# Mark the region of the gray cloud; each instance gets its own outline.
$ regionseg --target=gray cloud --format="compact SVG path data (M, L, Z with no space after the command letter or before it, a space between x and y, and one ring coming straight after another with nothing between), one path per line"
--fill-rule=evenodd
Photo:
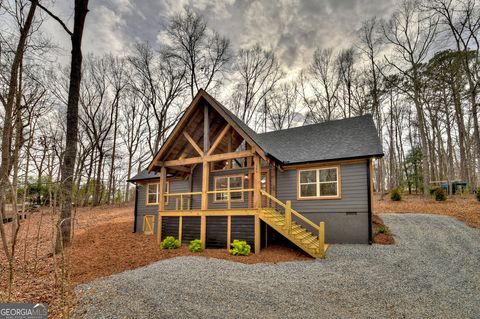
M390 14L395 4L395 0L303 0L262 1L256 0L167 0L163 1L131 0L98 0L90 3L90 10L87 20L84 42L85 51L100 54L110 52L117 54L129 53L136 41L147 41L158 45L159 35L171 16L186 6L193 8L196 12L205 16L209 26L230 39L234 48L246 47L258 42L263 46L274 50L286 70L297 70L309 62L316 47L327 47L342 48L350 46L355 39L354 33L360 26L362 21L375 16L384 17ZM60 2L56 4L58 10L71 21L71 8ZM65 53L69 52L69 42L61 39L60 45L65 47ZM56 32L63 32L57 27L53 27L49 22L49 28Z

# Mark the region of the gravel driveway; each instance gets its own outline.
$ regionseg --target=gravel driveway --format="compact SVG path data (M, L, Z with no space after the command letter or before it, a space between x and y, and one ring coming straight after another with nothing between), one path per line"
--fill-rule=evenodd
M116 275L77 287L78 302L75 317L96 318L382 318L480 318L480 230L472 228L450 217L414 214L390 214L381 216L394 233L397 242L396 246L334 245L329 248L326 260L307 262L291 262L274 265L265 264L247 265L228 261L195 257L180 257L158 262L148 266Z

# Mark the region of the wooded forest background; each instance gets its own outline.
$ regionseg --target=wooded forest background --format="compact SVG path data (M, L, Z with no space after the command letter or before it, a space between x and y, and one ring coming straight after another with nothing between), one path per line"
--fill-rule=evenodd
M73 202L79 206L128 201L133 198L133 189L126 180L146 167L199 89L207 90L259 133L371 113L374 117L384 148L385 157L375 163L375 186L377 191L385 192L398 187L411 192L427 192L431 181L458 180L468 182L470 191L477 188L480 176L480 138L478 112L480 6L475 0L401 1L392 16L384 20L374 18L364 21L356 34L356 42L346 49L326 48L320 42L308 65L298 74L286 74L273 50L258 45L234 50L230 40L208 26L207 19L188 9L172 17L166 29L167 41L163 44L135 43L133 54L124 56L90 54L84 57L79 100L79 130L73 181ZM42 28L42 22L55 16L44 7L31 14L31 5L39 1L0 1L0 101L4 107L0 110L0 132L3 136L5 124L11 125L8 173L11 185L10 200L17 195L19 203L36 201L56 205L61 176L60 166L65 152L65 145L70 68L47 60L45 56L55 54L55 42ZM13 103L12 117L5 118L9 98ZM24 48L18 46L22 37L26 40ZM12 92L12 81L17 82Z

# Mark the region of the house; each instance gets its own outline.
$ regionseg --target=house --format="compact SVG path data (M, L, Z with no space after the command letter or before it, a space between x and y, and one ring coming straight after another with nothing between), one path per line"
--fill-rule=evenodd
M372 243L372 160L383 156L382 147L372 117L367 115L260 134L256 133L204 90L200 90L166 141L146 169L128 181L136 183L135 231L156 234L159 241L168 236L173 236L185 243L199 238L206 247L226 247L235 239L246 240L256 252L273 241L281 239L290 241L314 257L323 257L328 243Z

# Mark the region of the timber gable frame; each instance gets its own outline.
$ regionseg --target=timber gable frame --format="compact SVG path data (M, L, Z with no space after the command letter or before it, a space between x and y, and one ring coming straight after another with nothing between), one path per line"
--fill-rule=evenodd
M256 153L263 159L267 160L265 153L262 149L251 137L225 110L222 105L201 88L186 110L174 129L160 149L156 154L148 167L148 172L152 172L163 166L170 167L184 165L199 164L205 161L209 162L232 159L251 156ZM203 149L197 144L189 134L183 131L188 124L191 117L197 109L202 100L206 103L222 116L228 123L217 138L210 146ZM200 156L192 158L172 160L168 161L159 160L164 157L173 143L181 134L185 136L190 143ZM236 131L246 142L252 149L239 152L232 152L213 155L213 153L230 128ZM204 130L204 134L209 129L205 123ZM206 134L204 137L204 144L210 144L206 142Z

